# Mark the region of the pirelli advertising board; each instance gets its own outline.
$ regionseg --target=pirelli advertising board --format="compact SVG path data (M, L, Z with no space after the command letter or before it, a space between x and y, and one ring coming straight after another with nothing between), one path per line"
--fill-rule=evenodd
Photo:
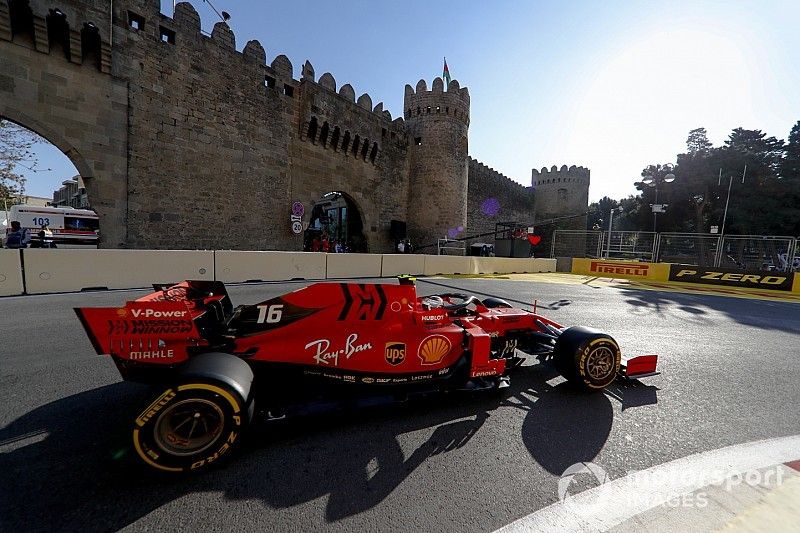
M600 277L634 279L656 281L667 281L669 274L669 265L667 264L596 259L573 258L572 269L572 273Z
M790 273L775 272L747 271L732 269L671 264L669 274L669 281L688 283L719 285L731 287L766 289L784 291L792 291L794 275Z

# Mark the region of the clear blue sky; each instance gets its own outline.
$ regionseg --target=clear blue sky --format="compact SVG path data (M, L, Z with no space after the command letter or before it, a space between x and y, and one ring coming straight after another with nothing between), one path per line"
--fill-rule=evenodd
M660 1L438 1L311 1L211 0L217 9L229 11L239 51L249 39L258 39L266 49L268 62L283 52L294 64L296 79L303 61L310 59L318 76L330 70L339 85L350 82L358 95L368 91L374 103L382 101L395 117L402 114L403 85L425 78L429 82L442 72L442 57L446 55L452 77L471 90L470 155L523 184L530 184L530 168L566 164L584 165L592 170L591 200L607 195L618 199L634 192L633 182L648 163L671 162L683 148L689 129L706 126L713 143L720 144L733 127L757 128L784 140L800 113L800 1ZM28 194L49 196L53 187L75 172L63 156L42 150L42 163L55 171L29 177ZM208 31L218 19L204 0L193 0ZM172 15L172 1L162 0L162 12Z

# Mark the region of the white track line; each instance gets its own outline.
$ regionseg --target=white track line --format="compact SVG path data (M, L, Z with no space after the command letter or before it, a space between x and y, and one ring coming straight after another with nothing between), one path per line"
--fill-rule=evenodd
M671 500L676 497L722 481L719 476L722 471L725 476L736 476L748 472L800 459L800 435L796 435L735 445L692 455L649 468L633 476L622 477L567 498L519 519L496 531L505 533L527 531L604 531L632 517ZM637 476L650 480L658 480L658 483L630 482Z

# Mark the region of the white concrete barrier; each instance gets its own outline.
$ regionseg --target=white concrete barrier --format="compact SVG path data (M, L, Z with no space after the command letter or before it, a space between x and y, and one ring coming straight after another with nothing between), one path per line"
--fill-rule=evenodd
M472 274L472 263L470 257L460 256L426 255L425 260L424 275L451 274Z
M326 254L318 252L247 251L215 251L215 272L216 280L226 282L263 281L275 281L297 279L326 279Z
M381 277L390 277L402 275L420 275L424 273L425 267L425 256L416 254L383 254L382 258Z
M23 294L23 280L21 262L20 250L14 249L0 249L0 296L4 296L19 295Z
M34 294L76 291L92 288L116 289L146 287L154 283L169 283L186 279L214 280L214 251L164 250L111 250L83 249L24 249L25 282L27 293Z
M555 271L556 260L544 258L516 258L494 257L471 257L472 265L471 274L497 274L520 273L553 272Z
M553 258L534 258L534 268L533 272L556 272L557 259Z
M381 277L381 272L382 256L377 254L349 253L327 254L327 278L348 278Z

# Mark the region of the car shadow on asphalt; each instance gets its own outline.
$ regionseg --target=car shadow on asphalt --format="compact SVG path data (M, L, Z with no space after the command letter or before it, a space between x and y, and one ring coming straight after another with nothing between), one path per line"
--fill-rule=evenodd
M739 298L721 295L701 294L688 294L676 292L649 290L632 287L620 287L628 297L625 301L630 307L630 312L639 315L654 314L672 317L686 323L705 325L713 322L712 312L723 314L738 324L755 327L760 329L781 331L800 335L800 323L797 318L798 303Z
M556 476L575 462L590 461L601 451L611 431L614 409L608 394L585 394L563 382L550 386L554 372L548 365L538 365L516 372L508 389L481 393L440 395L397 405L256 425L247 437L245 447L221 467L197 475L165 476L149 471L137 462L129 445L130 422L147 399L148 389L132 383L117 383L55 401L35 409L0 430L0 529L9 531L116 530L129 525L153 511L190 493L221 492L229 499L259 499L271 508L286 509L326 496L325 519L331 523L373 508L387 497L430 458L460 450L477 455L486 451L473 440L497 409L518 409L524 412L520 435L533 460ZM409 452L404 434L432 428L429 438Z

